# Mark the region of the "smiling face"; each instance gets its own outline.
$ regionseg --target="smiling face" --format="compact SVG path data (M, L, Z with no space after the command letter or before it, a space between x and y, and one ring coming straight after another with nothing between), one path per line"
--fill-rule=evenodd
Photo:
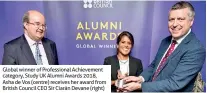
M187 34L193 23L194 19L191 17L190 16L191 12L190 12L189 8L184 8L182 9L172 10L169 12L169 16L168 27L171 34L174 39L176 40Z
M120 41L117 46L118 48L118 54L120 54L124 56L130 55L129 54L130 52L132 47L132 43L130 39L126 36L122 36Z
M29 11L29 22L24 22L25 31L25 35L26 33L32 40L36 41L40 41L44 36L46 28L45 23L45 19L44 17L40 12L36 11Z

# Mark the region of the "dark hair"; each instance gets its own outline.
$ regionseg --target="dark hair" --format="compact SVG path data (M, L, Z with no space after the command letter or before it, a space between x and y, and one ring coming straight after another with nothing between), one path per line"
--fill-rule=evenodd
M195 14L194 8L189 2L183 1L179 1L181 2L178 2L172 6L171 10L175 10L187 8L192 12L188 14L189 17L194 18Z
M121 32L117 38L117 40L116 44L118 45L121 40L123 36L127 36L130 40L133 48L134 43L134 39L132 34L131 33L127 31L123 31L122 34Z

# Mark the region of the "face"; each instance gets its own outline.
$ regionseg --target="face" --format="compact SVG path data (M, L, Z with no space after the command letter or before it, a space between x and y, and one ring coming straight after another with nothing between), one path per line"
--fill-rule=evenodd
M123 56L129 55L130 52L132 47L132 44L130 40L127 36L123 36L120 41L118 45L117 44L118 50L118 54L120 54L125 55Z
M25 22L24 25L26 29L25 32L32 40L36 41L40 41L44 36L46 28L45 24L45 20L44 16L40 13L36 11L32 11L30 12L29 13L29 22Z
M193 18L192 18L188 15L191 13L189 9L187 8L183 8L185 9L171 10L169 14L168 27L171 34L174 39L176 40L180 38L186 34L187 34L193 23Z

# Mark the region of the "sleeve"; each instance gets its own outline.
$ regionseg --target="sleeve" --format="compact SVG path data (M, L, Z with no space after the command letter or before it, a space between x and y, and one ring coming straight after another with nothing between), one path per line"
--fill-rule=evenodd
M140 60L138 60L138 68L139 66L136 76L138 76L142 73L143 69L142 61Z
M153 73L155 65L155 61L154 61L147 67L149 68L147 68L139 75L143 77L145 81L151 80L150 79Z
M14 51L14 50L15 49L10 46L12 45L4 44L4 51L3 56L2 65L17 65Z
M54 50L53 48L54 52L55 60L55 65L59 65L58 56L56 45L55 43L53 44L54 48L53 46Z

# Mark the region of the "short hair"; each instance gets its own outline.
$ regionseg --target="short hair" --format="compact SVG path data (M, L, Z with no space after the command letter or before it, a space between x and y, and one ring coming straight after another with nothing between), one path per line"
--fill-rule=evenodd
M123 31L122 34L121 32L117 38L117 43L116 41L117 45L118 45L121 40L123 36L127 36L130 40L133 48L134 43L134 39L132 34L131 33L127 31Z
M179 1L181 2L178 2L171 7L171 10L175 10L187 8L192 12L189 14L188 15L189 17L194 18L195 14L195 11L193 6L191 6L193 5L188 2L184 1Z
M23 24L25 22L29 22L29 12L26 12L23 17Z
M29 12L26 12L23 17L22 22L23 20L23 25L24 23L25 22L29 22ZM23 27L25 30L24 24Z

